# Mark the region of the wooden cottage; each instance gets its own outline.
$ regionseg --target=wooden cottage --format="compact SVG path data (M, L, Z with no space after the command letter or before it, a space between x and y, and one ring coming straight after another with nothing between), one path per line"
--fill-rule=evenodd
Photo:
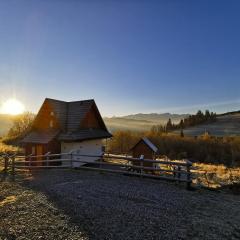
M103 139L109 138L112 136L107 129L96 105L94 100L89 100L69 102L46 98L41 107L33 123L31 131L22 141L24 145L26 155L43 155L49 152L53 154L56 153L65 153L74 152L79 154L100 155L103 153Z
M158 149L148 138L144 137L145 138L141 138L134 147L131 148L132 156L135 158L140 158L143 154L144 158L145 159L150 159L154 160L156 159L156 155L158 151ZM153 167L155 166L154 163L150 163L144 162L143 166L146 167ZM138 161L134 162L133 161L133 165L139 166L140 165L139 161L137 162Z

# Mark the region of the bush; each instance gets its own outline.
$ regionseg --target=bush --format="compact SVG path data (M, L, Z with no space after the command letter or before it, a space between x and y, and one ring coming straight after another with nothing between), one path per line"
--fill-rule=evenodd
M132 132L128 131L119 131L113 134L113 138L109 147L109 152L122 153L130 152L129 151L140 138L146 136L158 147L159 151L159 155L165 155L172 159L180 159L187 158L193 161L203 163L210 163L223 164L227 166L234 166L240 165L240 138L238 137L219 138L210 136L206 137L200 137L196 138L192 137L183 137L176 135L163 133L159 134L153 132L137 133Z
M4 137L3 142L4 143L6 144L19 145L19 141L28 133L32 126L35 116L34 114L29 112L26 112L22 114L17 116L14 120L13 122L13 126L10 129L7 135L7 136Z

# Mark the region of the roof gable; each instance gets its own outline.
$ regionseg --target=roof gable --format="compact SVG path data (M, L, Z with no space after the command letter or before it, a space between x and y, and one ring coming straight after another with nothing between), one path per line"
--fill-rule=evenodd
M107 138L112 136L108 131L101 116L94 100L93 99L89 100L78 101L70 102L66 102L48 98L46 98L39 111L34 122L33 127L31 133L30 132L31 137L25 139L28 143L32 138L33 142L36 141L49 141L53 135L57 137L57 134L46 135L46 133L42 134L40 133L47 131L57 130L58 135L58 139L67 141L74 140L74 141L87 139L102 138ZM55 119L54 126L51 127L50 121L54 121Z
M142 139L147 146L152 149L152 151L156 153L158 150L158 149L148 138L144 137Z
M158 149L148 138L144 137L140 139L131 149L132 150L140 143L142 142L155 153L159 152L158 151Z
M32 129L46 130L50 128L50 122L51 120L54 124L54 128L56 129L59 129L63 127L61 121L59 120L61 120L56 113L56 112L54 107L46 98L34 120ZM53 112L55 114L50 114Z
M66 124L67 110L67 102L62 101L48 98L46 98L45 101L46 101L52 106L53 110L54 113L60 124L61 128L61 129L65 129Z
M92 104L89 109L89 110L84 117L81 122L80 127L81 129L92 128L97 128L105 130L107 130L107 129L99 111L96 105L94 99L92 103Z
M69 102L68 105L67 113L66 126L65 131L71 132L79 130L82 122L86 115L90 110L94 102L94 100L84 100L86 101Z

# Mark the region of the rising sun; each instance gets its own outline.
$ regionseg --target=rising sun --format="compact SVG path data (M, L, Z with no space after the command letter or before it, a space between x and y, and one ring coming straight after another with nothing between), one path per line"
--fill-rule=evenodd
M25 108L24 106L19 100L15 99L8 99L7 101L2 104L1 111L2 113L7 114L16 115L21 114L23 113Z

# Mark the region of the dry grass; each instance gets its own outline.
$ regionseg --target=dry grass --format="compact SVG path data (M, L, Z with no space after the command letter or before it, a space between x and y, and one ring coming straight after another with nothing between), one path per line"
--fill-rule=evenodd
M12 153L16 152L20 152L22 150L18 147L17 147L10 145L8 145L4 144L0 139L0 171L4 170L3 169L4 163L3 165L4 158L3 160L2 154L12 152Z
M0 153L9 152L15 152L20 150L20 148L19 147L11 146L13 145L8 145L4 144L0 139Z
M239 184L240 186L240 167L237 167L233 168L227 167L221 164L210 164L198 163L194 163L191 171L193 174L193 182L194 186L201 187L206 187L211 189L222 188L233 185L234 184ZM165 172L163 171L166 170L174 170L173 165L169 164L170 165L162 164L158 164L158 168L159 167L163 170L162 172L158 171L154 171L156 175L162 175L166 176L173 175L173 173ZM107 159L107 162L119 164L125 164L131 166L131 162L130 164L127 160L111 159ZM182 161L176 160L171 160L174 162L180 162ZM185 167L181 167L181 169L186 171ZM161 159L166 161L168 160L166 159ZM183 178L186 175L182 175Z
M195 182L198 186L199 185L211 188L218 188L237 183L240 183L240 167L236 168L230 168L223 165L196 163L193 166L193 172L195 177L194 184Z
M10 204L16 201L16 196L9 196L5 198L1 201L0 202L0 207L2 207L6 204Z

